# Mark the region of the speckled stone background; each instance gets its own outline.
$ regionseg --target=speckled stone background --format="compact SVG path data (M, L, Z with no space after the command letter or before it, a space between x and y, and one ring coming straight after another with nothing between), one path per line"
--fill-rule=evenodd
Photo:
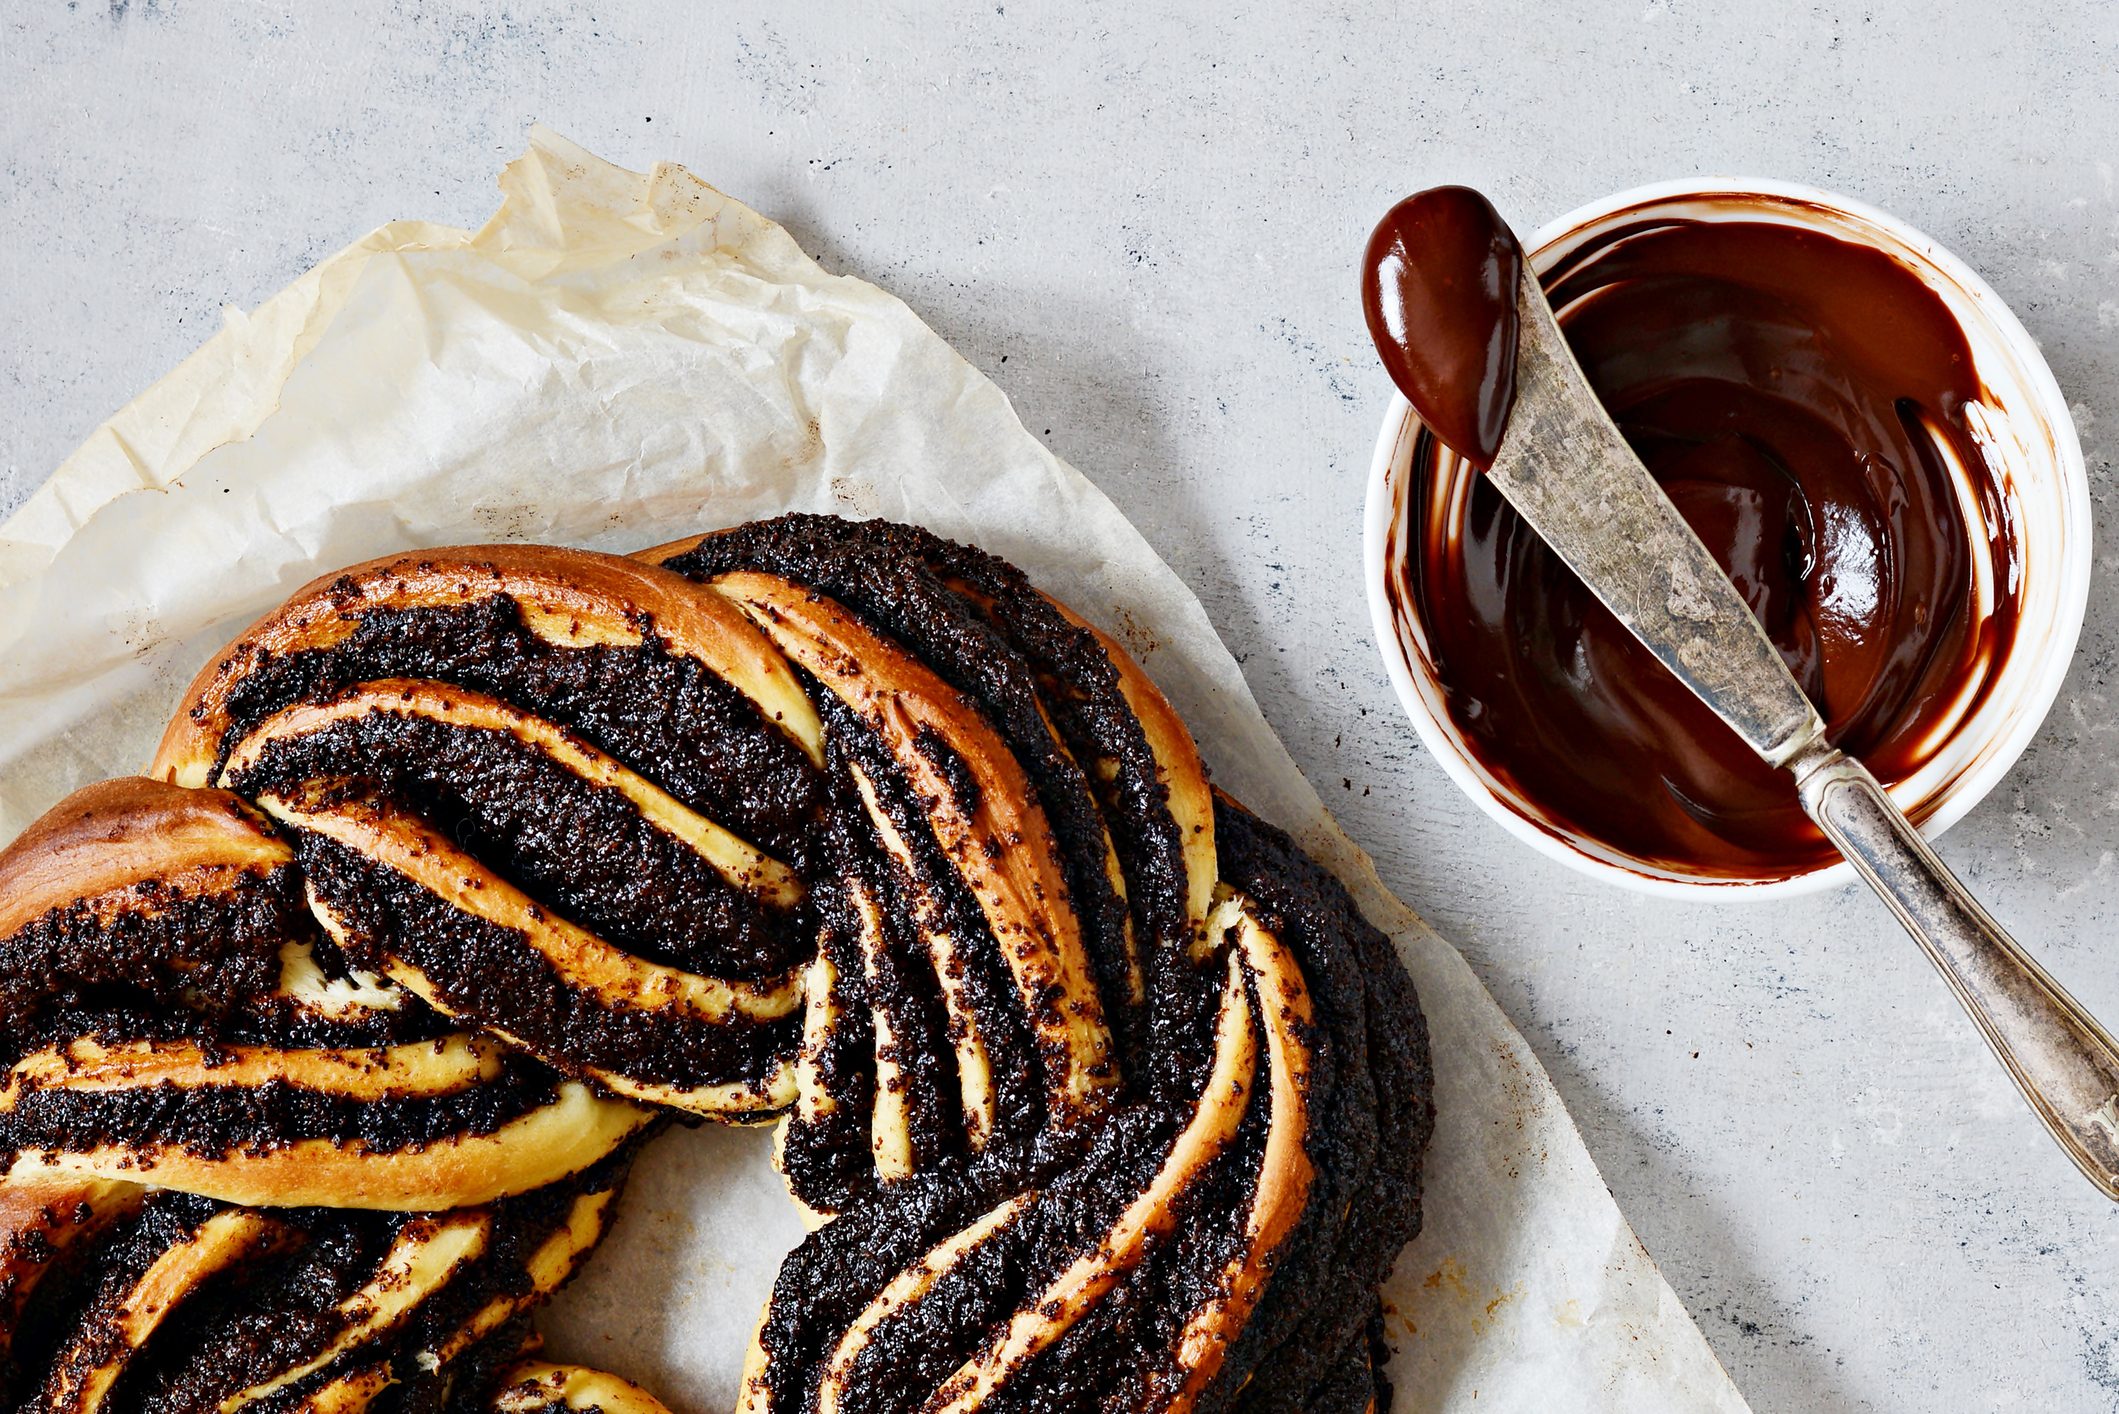
M2076 410L2102 527L2089 623L2061 700L2027 758L1943 850L2085 1001L2119 1022L2119 490L2119 7L2102 0L1878 0L1870 5L1488 0L1426 5L1074 4L736 6L707 3L201 3L197 0L17 0L0 10L0 511L18 503L96 423L206 338L225 303L249 306L375 224L405 216L476 225L533 119L632 166L673 158L790 226L829 265L894 289L1008 391L1033 429L1103 486L1202 596L1274 724L1391 884L1458 942L1553 1073L1620 1202L1754 1405L1763 1410L2119 1410L2119 1216L2051 1148L1918 954L1872 900L1853 891L1779 907L1675 906L1598 887L1516 845L1458 795L1403 724L1370 640L1357 557L1363 481L1387 386L1364 349L1352 268L1369 223L1400 193L1447 179L1481 185L1522 229L1619 186L1710 171L1801 178L1881 204L1935 235L1985 273L2040 340Z

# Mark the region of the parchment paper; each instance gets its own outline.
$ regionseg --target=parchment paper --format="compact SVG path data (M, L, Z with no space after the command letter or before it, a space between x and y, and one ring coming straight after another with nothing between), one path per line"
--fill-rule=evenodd
M410 546L520 537L623 551L790 508L912 520L996 551L1128 643L1186 716L1220 782L1337 869L1400 948L1433 1027L1440 1124L1428 1157L1426 1228L1388 1287L1398 1410L1743 1410L1743 1402L1617 1210L1545 1074L1456 952L1385 891L1272 734L1197 601L1101 494L1024 430L1004 396L895 298L858 279L828 275L777 226L674 165L641 177L540 130L501 178L502 208L478 233L407 221L376 230L224 330L105 425L0 530L0 838L9 838L72 787L142 767L184 681L245 622L322 570ZM800 1233L758 1131L705 1130L668 1135L641 1162L613 1237L544 1321L554 1349L641 1379L683 1412L729 1407L744 1343L780 1257Z

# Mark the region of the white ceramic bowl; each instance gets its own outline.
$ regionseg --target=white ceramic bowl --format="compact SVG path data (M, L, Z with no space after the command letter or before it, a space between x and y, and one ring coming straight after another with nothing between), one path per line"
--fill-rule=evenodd
M1927 812L1923 832L1934 837L1962 817L1998 782L2027 746L2058 693L2083 623L2092 559L2090 505L2084 462L2068 406L2032 338L1986 283L1936 242L1883 211L1802 184L1733 178L1652 184L1614 194L1546 224L1525 244L1532 266L1541 271L1583 241L1619 223L1650 215L1780 221L1884 249L1921 278L1944 302L1966 333L1987 396L1969 420L2013 512L2023 571L2018 634L1986 700L1919 770L1892 791L1902 809ZM1401 519L1418 420L1404 399L1394 395L1376 447L1365 516L1365 574L1374 629L1396 691L1426 747L1460 788L1509 832L1544 854L1603 880L1662 895L1761 898L1820 890L1854 881L1845 862L1785 877L1753 880L1687 875L1633 859L1548 819L1482 765L1450 721L1410 594L1396 596L1405 614L1394 612L1389 578L1403 571L1388 553Z

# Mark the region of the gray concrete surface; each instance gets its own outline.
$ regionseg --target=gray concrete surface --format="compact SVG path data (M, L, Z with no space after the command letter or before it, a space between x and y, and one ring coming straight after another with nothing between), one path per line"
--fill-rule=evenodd
M1517 846L1458 795L1403 724L1371 643L1357 566L1362 484L1386 386L1363 348L1352 266L1369 222L1399 193L1446 179L1482 185L1523 228L1621 185L1700 172L1775 174L1846 191L1904 215L1982 269L2040 339L2077 410L2102 526L2090 622L2062 698L2027 759L1943 849L2084 999L2119 1020L2119 599L2119 507L2112 466L2119 422L2119 8L2097 0L1769 5L1684 0L1466 0L1436 6L1203 4L747 7L685 2L210 4L196 0L19 0L0 15L0 510L19 502L96 423L209 334L223 304L253 305L325 253L396 216L477 224L493 205L492 176L536 119L633 166L673 158L786 223L828 263L896 290L1011 394L1029 424L1109 492L1202 595L1271 718L1394 887L1457 940L1552 1071L1623 1207L1760 1410L2119 1409L2119 1215L2053 1152L1916 953L1871 900L1851 892L1773 908L1678 906L1599 888Z

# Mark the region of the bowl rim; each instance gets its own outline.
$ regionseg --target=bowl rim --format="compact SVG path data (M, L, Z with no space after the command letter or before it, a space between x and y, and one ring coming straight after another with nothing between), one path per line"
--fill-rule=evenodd
M1531 253L1629 208L1705 197L1762 197L1813 206L1869 224L1924 261L1966 293L2020 367L2026 389L2053 429L2053 454L2061 485L2062 521L2073 533L2052 572L2062 576L2051 638L2045 650L2020 671L2036 675L2023 694L2024 709L2012 716L1989 749L1942 788L1942 801L1920 827L1924 837L1938 838L1986 797L2020 758L2046 720L2073 662L2086 612L2092 567L2092 513L2086 468L2071 409L2037 343L2013 311L1977 272L1933 238L1887 211L1811 184L1771 178L1708 176L1643 183L1587 202L1543 224L1522 244ZM1373 455L1364 507L1363 570L1372 630L1396 695L1426 751L1465 795L1517 839L1574 870L1641 893L1671 898L1764 900L1816 893L1853 884L1857 875L1845 860L1777 879L1671 877L1647 874L1589 853L1532 821L1508 803L1477 772L1422 698L1408 647L1400 639L1389 593L1388 549L1395 508L1393 477L1414 418L1410 403L1393 388Z

